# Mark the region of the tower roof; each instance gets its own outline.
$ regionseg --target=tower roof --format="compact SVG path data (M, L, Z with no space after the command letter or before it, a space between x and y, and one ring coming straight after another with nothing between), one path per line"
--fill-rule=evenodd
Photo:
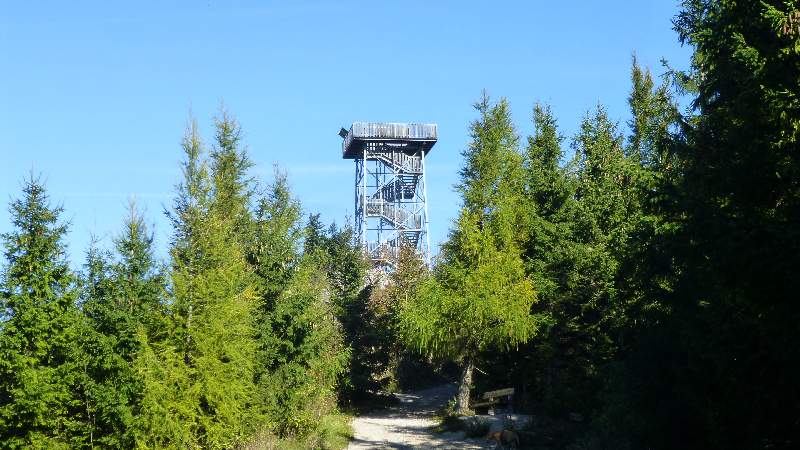
M360 159L364 148L369 143L379 143L391 146L403 146L403 150L414 151L422 150L426 155L437 141L437 124L356 122L354 122L348 132L344 136L342 147L344 159Z

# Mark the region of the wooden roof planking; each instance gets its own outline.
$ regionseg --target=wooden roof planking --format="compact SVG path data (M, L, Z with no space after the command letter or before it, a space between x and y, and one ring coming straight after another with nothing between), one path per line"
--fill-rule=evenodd
M401 145L403 151L415 152L422 150L426 155L437 141L437 124L356 122L351 127L344 139L342 147L344 159L358 159L363 157L363 151L367 143L383 143L392 148L396 144Z

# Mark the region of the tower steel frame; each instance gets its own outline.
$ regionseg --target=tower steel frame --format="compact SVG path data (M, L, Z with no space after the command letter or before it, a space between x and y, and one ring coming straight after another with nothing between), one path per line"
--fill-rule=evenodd
M368 257L378 265L392 266L402 245L415 248L426 263L430 264L431 251L430 246L426 176L426 155L436 141L436 124L408 124L354 123L343 142L343 157L355 161L354 215L356 236Z

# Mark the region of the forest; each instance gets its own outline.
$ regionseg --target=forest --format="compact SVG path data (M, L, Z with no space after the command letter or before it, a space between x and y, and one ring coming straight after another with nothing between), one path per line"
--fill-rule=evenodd
M601 105L589 106L575 136L564 136L549 104L537 103L532 112L533 134L521 137L506 99L479 96L456 188L463 204L431 268L411 249L402 250L391 272L372 271L348 222L325 224L317 214L307 214L280 168L269 182L257 178L235 116L222 109L213 120L214 136L201 137L195 118L190 118L182 139L180 179L167 212L171 226L168 259L157 259L148 219L132 201L111 246L91 245L78 268L69 265L65 242L69 229L64 210L38 174L23 175L20 194L8 203L13 230L3 235L0 268L0 448L345 448L351 436L348 420L364 406L384 401L386 393L447 379L459 383L452 414L471 415L469 399L476 392L512 385L518 393L515 407L540 416L543 433L557 437L532 448L587 449L785 449L800 447L800 305L795 287L800 257L800 21L795 1L684 0L673 23L679 41L693 50L690 69L677 71L665 61L657 74L632 59L628 101L631 119L622 124Z

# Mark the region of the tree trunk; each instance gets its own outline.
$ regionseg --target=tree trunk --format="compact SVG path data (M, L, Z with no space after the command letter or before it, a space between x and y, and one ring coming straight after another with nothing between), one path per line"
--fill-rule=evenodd
M470 414L469 404L470 392L474 367L474 362L472 357L465 357L463 363L462 371L459 388L458 389L456 413L460 415Z

